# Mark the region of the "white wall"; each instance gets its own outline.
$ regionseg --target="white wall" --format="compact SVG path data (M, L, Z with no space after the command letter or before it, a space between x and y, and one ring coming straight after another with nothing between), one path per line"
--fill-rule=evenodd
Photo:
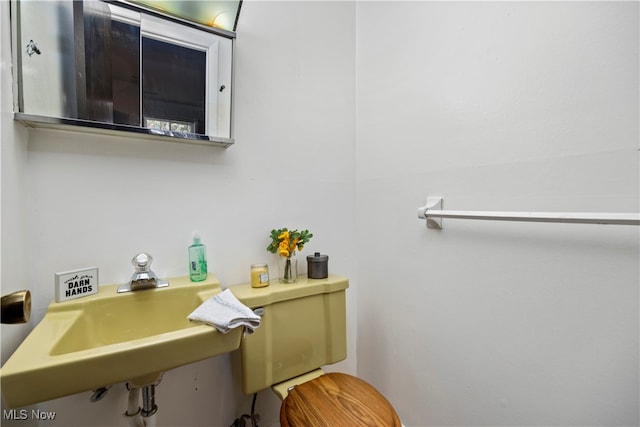
M639 207L638 2L357 2L357 117L358 329L358 374L380 388L396 407L405 424L417 426L438 425L638 425L639 351L638 309L639 291L639 237L637 228L616 226L500 223L445 220L443 231L428 230L415 213L429 195L443 195L445 208L465 210L602 211L637 212Z
M4 92L9 76L3 65L3 148L6 138L24 160L17 162L15 174L4 167L13 151L3 149L2 294L10 290L12 277L17 277L32 290L34 314L29 326L3 326L3 333L10 328L21 331L19 338L2 340L4 359L10 355L30 328L37 324L54 295L54 273L85 266L98 265L101 283L125 282L131 274L130 258L142 250L154 255L153 271L167 277L187 274L187 250L193 229L199 230L208 249L209 267L225 286L249 282L249 264L268 261L273 275L277 276L276 256L266 252L272 227L309 228L315 235L301 254L301 272L306 273L306 255L319 251L330 255L329 271L352 278L348 298L348 359L339 366L344 371L355 373L356 245L353 235L355 212L355 106L354 3L244 2L237 37L235 112L236 145L226 149L55 131L17 129L12 136L11 105ZM158 425L185 426L207 425L228 426L237 416L250 411L250 397L241 395L237 373L226 355L169 371L157 389ZM104 400L91 404L88 392L42 404L40 408L58 413L53 426L127 425L121 415L126 408L126 389L122 384L114 386ZM265 424L278 419L279 401L268 391L259 394L257 408ZM2 5L2 62L10 60L4 34L9 22L4 1ZM25 199L26 209L12 208L6 216L4 206L15 199ZM21 233L12 228L25 211L26 230ZM18 253L25 259L16 266L9 264L15 257L11 249L23 247ZM13 175L26 175L28 184L13 183ZM324 31L329 20L333 23L331 32Z
M26 130L13 122L12 97L11 60L7 54L10 50L10 26L3 24L9 20L9 2L0 2L0 35L0 96L0 151L0 224L2 232L0 238L0 276L3 295L27 288L29 279L25 274L27 263L25 258L26 222L24 218L26 214L26 171L27 159ZM5 360L24 337L27 326L13 326L2 325L0 330L2 334L2 360ZM5 346L5 341L10 344Z
M638 425L638 232L635 228L544 224L497 224L446 220L444 231L427 230L415 213L429 194L440 194L451 209L638 211L638 3L287 2L244 2L237 43L236 145L227 150L24 129L11 122L7 97L6 2L0 2L2 37L2 182L2 295L29 282L34 294L34 318L29 326L2 326L3 361L40 317L53 296L53 272L97 264L104 283L125 281L130 273L129 258L144 249L156 257L154 268L162 275L186 274L184 256L191 230L199 228L208 246L211 268L227 286L247 280L248 264L271 259L264 250L267 231L276 226L309 227L316 236L305 252L319 250L330 255L330 270L349 276L349 360L335 368L355 373L357 315L357 371L392 400L406 425ZM159 425L229 425L238 414L249 411L250 399L241 395L228 357L223 356L170 371L158 389ZM59 414L54 425L124 425L125 390L118 384L101 403L89 404L89 392L40 405ZM267 391L259 395L258 410L269 423L277 418L277 400Z

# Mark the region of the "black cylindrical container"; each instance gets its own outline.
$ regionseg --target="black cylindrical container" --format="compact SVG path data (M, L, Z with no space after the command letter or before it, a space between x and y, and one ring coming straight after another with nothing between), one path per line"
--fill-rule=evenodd
M328 277L328 255L321 255L318 251L312 256L307 256L308 272L308 278L317 279L322 279Z

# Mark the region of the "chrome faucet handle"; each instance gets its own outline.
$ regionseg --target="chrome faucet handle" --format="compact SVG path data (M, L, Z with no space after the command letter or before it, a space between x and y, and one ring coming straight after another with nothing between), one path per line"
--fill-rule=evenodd
M135 272L139 273L150 272L150 265L153 260L152 256L146 253L140 253L132 258L131 262L135 269Z
M169 286L169 281L159 279L154 272L150 269L150 265L153 260L153 257L147 253L140 253L132 258L131 262L135 271L130 281L127 283L118 287L117 292L120 293L153 288L159 288Z

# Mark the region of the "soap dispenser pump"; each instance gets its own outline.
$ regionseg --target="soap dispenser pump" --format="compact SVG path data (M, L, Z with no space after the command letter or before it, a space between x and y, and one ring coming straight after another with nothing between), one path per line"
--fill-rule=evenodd
M194 233L192 245L188 248L189 256L189 262L190 280L194 282L204 281L207 277L207 265L206 246L202 244L199 234Z

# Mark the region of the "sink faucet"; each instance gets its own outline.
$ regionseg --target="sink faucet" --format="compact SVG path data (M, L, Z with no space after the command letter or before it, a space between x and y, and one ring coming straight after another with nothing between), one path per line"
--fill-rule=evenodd
M154 272L150 270L150 265L153 259L148 253L141 253L133 257L132 261L135 271L131 279L128 283L119 286L117 290L118 293L165 287L169 286L168 281L159 279Z

